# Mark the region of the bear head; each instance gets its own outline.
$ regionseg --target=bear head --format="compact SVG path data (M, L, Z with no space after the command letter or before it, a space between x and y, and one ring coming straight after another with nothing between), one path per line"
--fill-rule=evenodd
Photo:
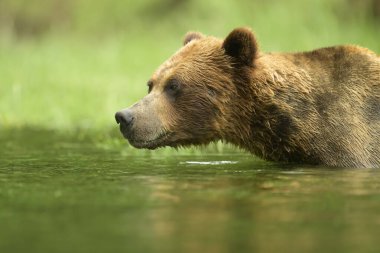
M135 147L153 149L164 146L170 146L174 147L192 145L200 145L219 140L228 140L228 136L231 136L231 131L239 133L248 130L237 123L244 117L249 117L250 112L243 109L245 104L244 99L247 95L245 87L249 81L250 73L254 67L258 52L257 44L252 31L247 28L236 28L224 40L194 32L186 34L182 48L160 66L148 81L148 94L141 100L130 107L117 112L115 116L117 122L124 137Z

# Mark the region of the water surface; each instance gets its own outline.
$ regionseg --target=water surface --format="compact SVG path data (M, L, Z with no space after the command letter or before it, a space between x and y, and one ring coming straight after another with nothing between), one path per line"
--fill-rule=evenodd
M163 150L148 152L137 151L125 145L104 145L87 137L27 129L10 131L0 129L0 252L194 252L380 252L380 169L335 169L319 167L283 165L263 162L243 152L235 151L194 153Z

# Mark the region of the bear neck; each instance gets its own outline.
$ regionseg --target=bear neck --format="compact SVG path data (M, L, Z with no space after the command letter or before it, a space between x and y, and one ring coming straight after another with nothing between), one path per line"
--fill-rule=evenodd
M234 75L240 75L236 84L237 90L237 98L232 106L237 112L231 113L229 132L224 136L228 136L226 140L266 160L290 162L295 161L299 162L318 163L313 156L309 154L305 146L300 143L300 139L308 138L308 136L303 136L299 129L297 115L292 114L292 107L296 106L303 101L293 100L294 92L301 92L294 89L300 85L293 85L298 82L305 82L309 80L309 76L296 72L285 72L270 61L258 61L253 68L242 69Z

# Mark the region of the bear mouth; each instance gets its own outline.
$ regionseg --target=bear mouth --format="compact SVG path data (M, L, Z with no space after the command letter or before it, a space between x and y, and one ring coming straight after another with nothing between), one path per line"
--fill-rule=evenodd
M168 145L168 141L169 137L174 133L165 132L161 134L156 138L152 140L140 140L132 138L128 138L129 143L136 148L143 149L141 148L149 149L153 150L154 149Z

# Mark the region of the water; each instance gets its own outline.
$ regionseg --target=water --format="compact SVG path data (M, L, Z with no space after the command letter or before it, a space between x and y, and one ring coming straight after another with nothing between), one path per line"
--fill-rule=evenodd
M100 145L83 136L69 136L46 131L25 130L5 131L0 130L0 252L173 252L376 252L380 252L380 169L334 169L318 167L292 166L262 162L242 152L212 153L201 155L162 151L142 152L120 145Z

